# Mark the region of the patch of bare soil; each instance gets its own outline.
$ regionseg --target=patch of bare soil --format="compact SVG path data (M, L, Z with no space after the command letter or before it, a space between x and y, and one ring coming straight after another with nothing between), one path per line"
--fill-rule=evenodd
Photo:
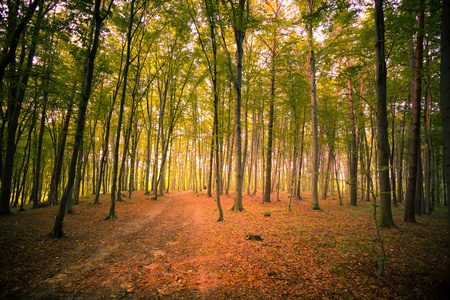
M420 224L412 225L401 222L402 210L393 209L398 229L380 229L387 253L386 274L378 277L379 251L375 236L370 203L360 203L358 207L342 206L333 198L320 202L321 211L310 210L310 200L292 200L292 211L288 210L288 197L283 193L280 201L262 205L260 196L244 197L244 212L225 211L225 222L217 222L216 202L202 193L172 192L155 201L141 192L135 192L132 198L117 204L118 219L114 221L103 221L109 209L109 195L102 196L102 205L92 205L93 197L83 198L80 205L75 206L76 214L66 216L64 228L67 238L54 240L47 237L56 214L56 208L31 210L11 216L0 216L0 297L11 299L90 299L113 298L144 299L392 299L439 299L443 297L434 287L445 274L447 220L442 207L434 215L419 217ZM232 197L221 196L223 208L230 208L233 201ZM249 235L260 236L262 240L248 240Z

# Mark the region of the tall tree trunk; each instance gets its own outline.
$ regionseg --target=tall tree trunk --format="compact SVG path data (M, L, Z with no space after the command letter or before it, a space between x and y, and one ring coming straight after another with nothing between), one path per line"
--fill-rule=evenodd
M79 204L80 188L83 177L83 173L84 173L82 169L83 165L83 155L85 159L84 167L87 163L87 158L89 155L89 149L86 149L86 153L83 153L83 150L84 140L81 141L80 150L80 154L78 160L76 169L76 173L74 189L72 197L68 198L66 213L71 214L75 213L74 212L73 208L73 204Z
M275 84L275 48L276 42L275 37L272 42L271 53L271 65L270 92L269 115L268 131L267 148L265 176L265 187L264 192L263 202L271 202L270 196L272 189L271 181L272 165L273 138L274 113Z
M430 126L430 120L431 98L430 91L426 90L426 102L424 108L424 148L423 155L424 177L425 185L424 196L424 200L422 208L422 214L431 214L431 199L430 201L431 193L431 166L430 162L431 158L430 149L430 132L429 134Z
M219 141L219 132L218 111L219 99L217 81L218 78L217 73L217 55L216 30L214 14L212 5L206 0L205 1L206 10L209 16L210 34L211 39L212 43L213 57L213 63L212 78L213 84L214 106L213 138L211 145L212 149L215 142L215 154L216 158L215 162L216 196L216 201L218 209L218 222L224 220L223 214L223 210L221 205L220 196L220 176ZM213 171L211 165L210 172L210 178ZM210 188L207 189L210 191ZM212 158L212 151L211 156Z
M45 128L46 112L47 112L48 92L45 88L43 98L43 105L41 115L41 120L38 140L36 160L36 165L34 173L34 177L31 196L30 195L30 200L33 204L33 208L37 208L39 203L39 196L38 198L39 192L38 194L40 184L41 160L42 152L43 136ZM49 78L47 76L46 85L48 87Z
M357 139L356 126L355 113L355 109L352 90L352 85L350 76L349 74L348 83L348 87L350 110L351 136L350 151L349 150L350 156L350 179L349 177L350 185L350 204L356 207L357 203L357 183L358 179L357 176L358 160ZM350 67L349 61L347 61L347 67Z
M236 49L235 74L233 74L231 61L229 53L227 51L228 64L232 79L234 89L235 103L234 107L235 111L234 129L236 136L235 167L235 181L236 187L233 207L230 210L243 211L242 196L243 177L242 168L242 145L241 122L241 102L242 72L243 50L243 43L245 38L246 28L248 23L249 13L249 0L239 0L237 6L233 8L233 14L235 15L233 27L235 39ZM223 35L222 38L224 40Z
M148 125L147 132L147 148L145 176L145 195L146 195L150 194L149 187L150 178L151 158L151 144L152 122L152 117L151 110L153 106L152 104L153 96L153 88L151 91L150 101L150 105L149 106L148 97L148 91L147 94L146 100L147 102L147 106L146 104L147 112Z
M306 106L304 106L303 109L303 116L302 127L300 145L300 146L299 167L298 172L296 190L296 196L298 199L302 199L301 194L301 180L303 163L304 145L305 124L306 123L305 119L306 115Z
M398 207L396 191L396 183L394 163L395 151L395 122L395 115L396 117L395 111L396 109L394 104L393 107L393 112L392 123L391 127L392 127L391 133L392 137L392 149L390 152L389 161L390 159L390 164L391 168L390 169L391 188L392 196L392 202L394 207Z
M412 129L411 146L409 158L409 167L408 182L405 203L404 221L407 222L415 223L415 203L418 167L419 158L420 136L420 119L422 82L423 58L423 40L424 18L424 14L422 4L422 0L418 0L418 27L416 53L416 69L414 91L414 96L412 104Z
M137 124L135 124L135 128L134 132L131 137L131 145L132 147L131 152L130 165L129 184L128 188L129 196L127 197L131 198L132 193L135 189L135 172L137 173L137 170L135 171L136 159L137 151L137 147L139 139L139 133L137 128Z
M94 123L93 130L91 137L92 149L92 194L95 194L96 190L96 173L97 169L96 160L95 139L96 127L97 119Z
M127 37L127 45L126 56L124 68L123 73L123 82L121 99L118 122L115 144L114 153L113 169L111 193L111 203L109 215L105 219L111 220L116 219L117 215L115 211L116 193L118 186L119 157L119 152L122 122L123 117L125 100L126 96L127 80L131 57L131 44L133 37L133 20L135 15L134 6L136 1L132 0L130 4L130 16L128 24Z
M315 71L315 59L313 47L313 31L312 24L308 24L307 36L307 40L309 52L309 68L311 103L311 111L313 144L312 157L312 163L311 172L312 182L311 180L312 188L312 210L320 210L318 199L318 182L319 160L318 122L317 121L316 84ZM313 8L312 10L313 0L308 0L307 10L308 14L312 14Z
M389 176L389 151L388 128L386 97L386 80L387 74L385 57L384 18L382 0L375 0L375 7L376 39L376 50L377 72L376 78L377 84L376 88L377 92L377 104L378 154L378 167L380 191L381 215L381 226L390 227L395 227L391 210L391 200Z
M245 107L244 116L244 129L245 129L243 153L242 166L242 172L243 184L244 182L246 165L247 161L248 153L248 104L250 85L250 81L248 80L247 80L246 97ZM243 190L244 188L244 183L242 188ZM249 185L249 179L247 182L248 182Z
M72 195L79 149L83 136L85 124L85 120L88 101L90 97L94 70L94 64L99 44L101 28L102 23L109 13L112 2L112 0L104 17L100 17L100 12L101 0L95 0L93 17L94 35L91 46L88 52L87 65L85 69L85 81L83 82L82 95L78 109L77 126L73 150L69 170L69 175L68 182L61 200L61 202L55 221L51 236L54 238L60 238L64 236L63 230L64 215L68 198Z
M215 123L213 123L213 129L211 141L210 151L209 170L208 176L207 191L207 197L212 197L212 184L213 166L214 156L214 152L215 128Z
M62 131L61 138L58 149L58 154L55 159L55 163L53 171L49 197L48 196L48 201L50 205L56 205L58 196L58 187L59 187L64 158L65 148L69 126L72 112L73 102L72 100L69 104L65 118ZM73 89L75 93L76 88L75 83Z
M325 200L327 199L328 188L329 184L329 180L331 172L332 165L332 161L334 148L332 147L331 146L328 153L327 166L325 172L325 180L323 190L322 199Z
M111 108L109 111L108 117L106 121L106 125L104 131L104 143L102 152L102 156L100 160L100 168L98 176L98 182L96 187L96 191L95 195L94 204L100 204L99 199L101 185L102 179L106 177L105 175L106 163L108 152L109 146L110 124L112 114L113 110ZM105 186L105 184L102 185Z
M231 183L232 165L233 162L232 162L234 147L236 135L236 131L235 133L234 131L231 137L231 147L227 147L227 153L228 151L227 157L229 157L228 162L227 182L226 195L228 196Z
M250 160L250 164L248 168L248 180L247 191L247 195L250 196L251 192L250 193L251 188L253 167L253 163L255 156L254 150L255 144L256 134L255 136L256 130L256 116L255 112L253 112L252 117L252 137L250 149L250 156L251 154Z
M260 133L259 135L260 130L259 130L261 125L259 124L255 124L256 128L255 137L256 141L254 151L254 180L253 195L256 195L258 183L258 157L259 147ZM258 119L260 119L260 122L258 123L262 123L262 114L263 116L262 110L259 114Z

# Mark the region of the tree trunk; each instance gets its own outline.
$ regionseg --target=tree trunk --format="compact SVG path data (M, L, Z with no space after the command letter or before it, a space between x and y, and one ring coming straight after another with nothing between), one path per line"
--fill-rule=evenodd
M272 189L271 181L272 165L273 138L274 113L275 84L275 48L276 42L275 37L272 42L271 53L271 65L270 92L269 115L268 131L267 148L265 176L265 187L264 192L263 203L271 202L270 196Z
M312 157L312 163L311 172L312 182L311 180L312 188L312 210L320 210L318 199L318 182L319 160L318 122L317 121L317 108L316 97L315 60L313 46L313 32L312 25L308 23L308 28L307 33L308 37L307 39L308 43L309 55L309 69L311 101L311 111L313 144ZM307 8L308 14L312 13L313 0L307 0L308 4Z
M207 191L207 197L212 197L212 184L213 166L214 156L214 152L215 128L215 123L213 123L213 129L211 141L210 151L209 170L208 176Z
M122 91L120 107L119 112L118 124L116 136L114 152L113 173L112 179L111 198L111 203L109 215L105 218L109 220L113 220L117 218L117 215L115 211L116 193L118 181L119 161L119 152L122 122L123 117L126 94L128 72L130 64L131 56L131 44L133 37L133 21L135 13L134 8L135 1L132 0L130 4L130 16L128 25L127 38L127 47L125 63L123 73L123 87Z
M152 122L152 116L151 112L153 105L152 106L153 94L153 88L151 91L150 101L150 105L149 106L148 97L148 91L147 94L147 98L146 96L147 104L146 106L147 110L148 125L147 132L147 153L146 158L145 189L145 195L146 195L150 194L149 187L150 178L151 158L151 144Z
M98 176L98 182L96 187L97 189L95 195L94 204L100 204L99 199L101 185L102 179L106 177L105 174L107 155L108 155L109 143L110 123L113 110L114 109L110 109L106 123L104 135L104 142L101 160L100 161L100 168ZM104 188L107 184L103 184ZM114 105L114 101L112 106L113 107Z
M239 0L238 6L235 12L238 17L235 20L233 26L236 48L236 65L235 76L233 76L233 81L235 100L235 127L236 141L235 164L235 181L236 187L233 207L230 210L243 211L242 196L243 177L242 168L242 148L241 125L241 97L242 75L243 46L249 13L249 2L245 0ZM232 66L229 59L229 65L230 71Z
M79 204L80 187L83 177L83 173L82 169L83 163L83 155L86 159L87 158L89 154L89 149L86 150L87 153L84 154L83 151L84 140L81 140L80 149L80 153L77 164L76 170L75 185L74 190L72 195L73 196L68 198L66 213L71 214L75 213L74 212L73 208L73 204ZM87 160L84 165L85 166L87 162Z
M431 157L430 150L430 122L431 96L429 90L425 93L427 94L426 101L424 108L424 149L423 156L424 176L425 185L424 196L424 200L422 208L422 214L431 214L431 199L430 201L431 193L431 166L430 161Z
M39 199L38 194L40 183L41 161L42 151L43 139L44 129L45 131L46 110L48 99L48 90L46 89L43 96L43 101L44 101L41 114L41 120L38 140L36 160L36 164L32 189L30 200L33 204L33 208L38 208L39 203ZM46 81L46 85L48 88L49 77Z
M415 204L417 177L419 157L420 137L420 120L422 80L421 79L423 67L423 40L424 18L424 14L422 6L422 0L418 0L418 28L416 54L416 67L414 91L414 96L412 104L412 119L411 148L409 158L409 167L408 182L405 203L404 221L407 222L415 223Z
M396 109L394 104L393 107L393 112L392 123L391 127L392 127L391 133L392 137L392 149L390 152L389 161L390 159L390 167L391 165L390 172L391 185L392 199L392 203L394 207L398 207L396 191L396 186L395 167L395 163L394 159L395 155L395 124L395 115L396 117L395 111Z
M304 106L303 109L303 118L301 135L300 146L299 166L297 179L296 190L296 196L298 199L302 199L301 194L301 180L303 163L304 143L305 126L306 120L305 122L306 112L306 106Z
M69 171L69 176L67 185L61 200L60 208L58 210L51 236L54 238L60 238L64 236L63 229L64 216L68 197L72 195L74 181L79 148L83 137L85 123L85 119L88 102L90 97L94 70L94 64L99 44L101 28L102 23L109 13L112 1L105 16L101 18L100 13L101 0L95 0L94 9L94 36L92 42L92 46L88 53L87 64L85 70L86 78L83 83L82 96L78 109L77 127L71 161Z
M65 148L67 137L71 116L72 112L73 102L72 100L69 104L65 118L62 131L61 138L58 149L58 154L55 159L55 163L53 171L52 179L49 197L48 196L48 201L50 205L56 205L58 196L58 188L60 184L60 180L63 164L64 158ZM74 84L73 90L76 91L76 87Z
M349 177L350 185L350 204L356 207L357 203L357 182L358 180L357 175L358 161L357 138L356 128L355 113L355 108L353 98L351 79L349 74L348 83L348 87L350 110L351 136L350 152L350 179ZM349 61L347 61L347 67L350 67Z
M387 108L386 102L387 98L386 93L386 80L387 74L385 57L384 18L382 0L375 0L375 7L376 39L376 59L377 63L376 80L377 84L376 88L377 92L377 125L378 133L378 167L380 191L381 215L381 225L389 228L395 226L392 216L391 207L391 193L389 178L389 148L388 131Z
M139 138L139 133L137 128L137 124L135 124L135 128L134 132L131 137L131 145L132 147L131 152L130 165L129 184L128 188L129 196L127 197L131 198L132 193L135 189L135 180L134 182L135 176L135 172L138 173L135 170L136 161L137 149Z

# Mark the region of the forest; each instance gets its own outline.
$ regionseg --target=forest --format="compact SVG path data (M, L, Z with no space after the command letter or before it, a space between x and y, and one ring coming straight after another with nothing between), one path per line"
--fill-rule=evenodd
M448 196L450 189L450 31L448 0L340 1L318 0L101 0L89 1L27 0L2 0L0 16L0 173L0 266L28 269L31 263L18 263L23 250L44 247L56 257L71 253L70 244L123 230L135 236L144 231L173 232L167 228L156 230L148 220L173 221L173 226L201 222L202 238L190 231L200 245L208 234L229 238L239 229L254 251L269 251L267 247L298 249L286 240L306 235L328 251L343 245L339 235L347 236L351 228L365 236L371 231L373 257L366 265L376 276L356 275L362 286L385 286L378 294L352 291L357 282L338 290L331 285L317 292L316 283L309 284L309 294L297 294L282 285L296 285L289 270L265 272L273 287L271 296L262 290L254 298L307 297L344 298L410 297L408 287L419 285L416 297L438 297L426 286L450 287L450 232ZM397 260L392 248L413 247L407 239L428 238L417 242L414 254L429 261L432 271L413 273L400 279L388 265L412 269L406 254ZM183 292L156 290L153 298L190 297L211 298L211 285L192 294L188 282L178 278ZM1 279L0 297L16 296L18 269L10 269ZM173 272L186 275L201 274L199 281L209 281L202 272L171 265ZM323 232L318 234L301 216L331 232L334 247ZM218 298L241 298L248 290L232 293L228 286ZM122 296L140 297L135 288L124 286ZM170 255L154 246L153 260ZM233 254L242 245L241 240L231 240ZM261 235L262 227L271 228L272 239ZM57 297L53 294L21 294L27 297ZM259 275L246 273L245 282L253 281ZM330 269L345 274L345 267L334 265ZM420 284L413 280L418 274L424 278ZM288 227L289 221L306 228ZM287 244L278 246L275 236ZM91 225L92 233L80 228ZM117 244L125 241L114 234ZM46 260L39 253L33 259ZM150 267L155 272L162 264ZM225 275L214 279L216 285ZM98 262L105 257L97 253ZM342 225L331 230L331 224Z

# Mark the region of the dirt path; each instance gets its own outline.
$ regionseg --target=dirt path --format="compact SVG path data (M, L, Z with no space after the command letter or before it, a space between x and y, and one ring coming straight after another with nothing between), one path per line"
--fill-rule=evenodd
M127 297L132 298L163 298L168 295L172 298L190 297L204 299L209 299L218 283L216 274L212 271L213 267L205 250L207 245L207 237L211 232L211 224L214 217L211 211L211 205L204 206L205 197L199 198L191 193L171 193L170 195L159 198L157 207L140 214L139 218L114 232L102 242L98 244L98 251L91 253L81 262L68 266L42 283L37 290L25 293L23 298L100 298L104 297L117 298Z

